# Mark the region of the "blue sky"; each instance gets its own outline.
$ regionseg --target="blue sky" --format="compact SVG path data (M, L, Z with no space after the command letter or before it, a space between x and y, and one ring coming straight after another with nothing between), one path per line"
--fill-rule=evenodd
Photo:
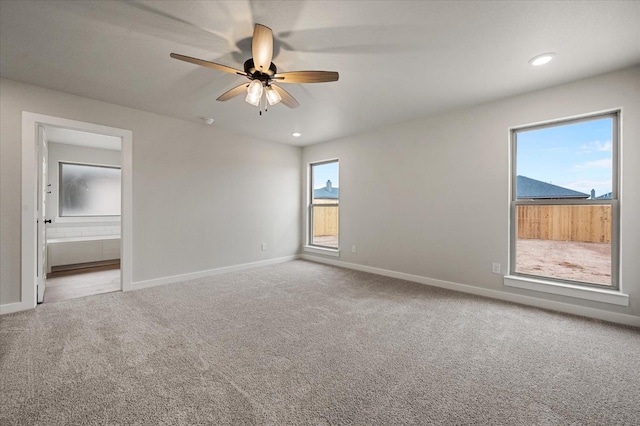
M313 171L314 169L314 189L320 188L326 186L327 180L331 180L333 187L339 187L339 166L338 162L334 162L317 166L314 166Z
M612 129L613 121L610 117L548 128L519 132L517 142L517 157L516 174L589 194L592 188L596 190L596 197L612 191Z

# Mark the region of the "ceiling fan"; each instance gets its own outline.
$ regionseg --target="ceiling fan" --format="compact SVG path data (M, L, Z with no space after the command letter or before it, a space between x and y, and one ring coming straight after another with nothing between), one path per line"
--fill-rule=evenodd
M273 35L271 29L261 24L255 24L252 41L252 57L244 62L244 71L212 62L174 53L169 54L172 58L246 77L249 81L232 88L218 97L217 101L226 101L246 92L246 102L259 107L261 115L263 106L274 105L280 102L291 108L299 107L298 101L290 94L274 83L317 83L337 81L339 77L338 72L330 71L298 71L278 73L275 65L272 61L273 53ZM266 100L263 104L263 97Z

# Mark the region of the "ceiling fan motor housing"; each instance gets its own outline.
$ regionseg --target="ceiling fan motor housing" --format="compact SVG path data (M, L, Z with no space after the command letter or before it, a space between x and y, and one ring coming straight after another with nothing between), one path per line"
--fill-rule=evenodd
M258 80L266 83L276 74L277 70L275 63L271 62L268 70L263 71L256 69L253 58L251 58L244 62L244 70L248 75L250 79L254 80Z

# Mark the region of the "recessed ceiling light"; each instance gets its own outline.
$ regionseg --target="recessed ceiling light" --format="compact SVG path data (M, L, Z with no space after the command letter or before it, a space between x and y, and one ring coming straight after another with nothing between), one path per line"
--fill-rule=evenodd
M214 119L213 118L203 117L202 119L205 124L210 125L214 123Z
M301 136L301 133L299 132L293 132L292 135L293 137L297 138Z
M548 63L554 58L555 54L556 53L550 52L533 57L529 62L530 64L534 66L540 66Z

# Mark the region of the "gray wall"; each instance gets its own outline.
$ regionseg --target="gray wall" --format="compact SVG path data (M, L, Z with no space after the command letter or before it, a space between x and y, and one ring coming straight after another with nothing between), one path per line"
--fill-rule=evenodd
M340 163L340 260L347 262L500 291L511 292L632 315L640 316L640 162L640 68L634 68L515 97L373 130L367 133L308 147L303 150L303 168L310 162L338 157ZM491 262L500 262L506 271L508 258L509 182L509 127L599 111L623 107L622 155L621 248L621 283L623 291L630 295L630 308L504 287L502 277L491 273ZM359 251L354 255L350 249L355 243ZM304 205L300 214L307 215Z
M0 305L20 301L21 141L22 111L26 111L131 130L133 134L133 282L141 281L292 255L298 252L300 244L300 173L301 149L228 133L211 126L206 126L2 79L0 83L0 203L1 224L0 233ZM268 251L260 251L260 242L267 242Z

